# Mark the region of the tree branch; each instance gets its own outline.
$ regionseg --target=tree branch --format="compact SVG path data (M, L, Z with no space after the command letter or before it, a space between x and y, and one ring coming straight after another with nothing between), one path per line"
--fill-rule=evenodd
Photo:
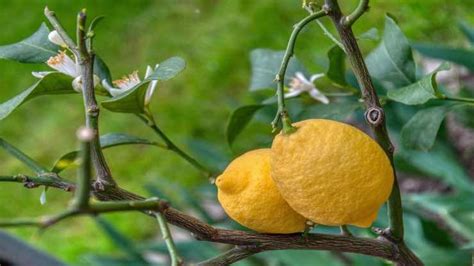
M345 25L341 20L343 16L336 0L326 0L326 8L341 37L342 42L345 47L354 72L362 91L362 95L366 108L365 116L368 123L371 127L375 134L375 138L390 159L393 167L393 154L394 148L390 140L386 127L384 111L380 103L371 79L355 37L350 26ZM395 171L394 170L395 180L389 202L389 209L390 227L395 238L403 240L403 222L400 193Z
M87 48L86 41L87 36L85 32L86 26L86 15L85 10L80 11L77 18L77 29L76 33L77 41L76 45L66 32L57 18L54 13L45 7L45 15L58 33L65 42L70 50L74 53L79 64L81 74L82 90L84 104L86 116L86 126L92 130L94 134L91 144L91 155L92 163L96 172L96 186L102 189L107 186L117 186L112 177L111 173L101 149L99 137L99 123L98 119L100 110L95 97L94 80L93 68L95 55L92 51L92 47Z
M283 131L285 133L290 133L295 130L291 123L285 104L284 95L284 84L286 72L289 62L291 58L294 54L294 48L299 34L304 27L310 22L326 15L325 11L320 11L311 14L303 19L295 25L290 37L279 71L275 79L277 82L277 87L278 109L277 113L272 123L272 128L275 130L279 121L282 121Z

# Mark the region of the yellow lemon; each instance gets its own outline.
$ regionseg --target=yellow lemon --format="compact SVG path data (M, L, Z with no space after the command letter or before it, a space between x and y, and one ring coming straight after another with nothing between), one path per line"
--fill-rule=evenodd
M391 192L394 179L393 171L390 161L380 146L370 137L358 129L349 125L335 121L320 119L311 119L295 123L296 131L290 134L280 134L275 137L271 148L272 152L271 161L271 174L282 196L294 210L315 223L333 226L350 224L362 227L369 227L376 218L379 209L388 198Z
M270 161L271 149L258 149L246 153L232 161L221 175L217 178L216 183L218 190L218 199L227 214L233 219L242 225L258 232L267 233L277 233L282 234L300 232L304 231L306 219L291 209L282 197L270 175Z

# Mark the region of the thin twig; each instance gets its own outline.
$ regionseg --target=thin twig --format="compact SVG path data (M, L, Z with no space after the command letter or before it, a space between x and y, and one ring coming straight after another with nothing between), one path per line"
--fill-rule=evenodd
M237 246L211 259L206 260L196 264L196 266L215 266L228 265L246 258L260 252L260 250L255 246Z
M214 174L194 158L189 155L177 146L158 126L152 117L146 118L140 115L136 116L149 127L165 142L166 148L174 152L185 160L198 170L203 173L206 177L210 177Z
M360 0L358 5L354 11L352 13L345 17L345 19L344 24L349 27L363 15L369 8L369 0Z
M161 213L157 212L155 214L159 225L162 236L165 241L171 260L171 265L174 266L182 265L182 261L178 254L178 252L174 242L167 222L165 218Z
M286 72L288 65L290 60L294 54L294 50L298 35L305 26L312 21L317 19L326 15L325 11L321 11L311 14L303 19L295 25L288 42L286 50L282 60L280 68L277 75L275 79L277 82L277 89L278 109L275 118L272 122L272 128L275 130L279 121L283 122L282 123L284 133L290 133L295 130L292 125L285 105L284 94L284 84Z
M66 180L60 178L54 173L46 173L41 175L35 176L21 175L23 174L12 176L0 176L0 182L12 182L21 183L27 188L35 188L41 186L45 186L58 188L67 191L75 191L75 184Z
M319 19L316 20L316 21L320 28L323 30L324 34L325 35L338 46L341 50L345 52L345 49L341 42L329 31Z

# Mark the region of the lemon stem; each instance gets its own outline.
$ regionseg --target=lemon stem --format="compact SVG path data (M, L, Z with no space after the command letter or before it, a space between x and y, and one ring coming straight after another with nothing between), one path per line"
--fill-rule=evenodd
M277 83L277 88L278 110L274 119L271 124L274 131L281 120L282 124L284 134L289 134L295 131L295 128L291 124L286 107L284 97L284 86L286 73L288 65L290 60L294 54L294 49L296 44L297 38L302 29L312 21L317 19L326 15L325 11L319 11L311 14L303 19L295 25L291 34L277 75L276 76L275 80Z

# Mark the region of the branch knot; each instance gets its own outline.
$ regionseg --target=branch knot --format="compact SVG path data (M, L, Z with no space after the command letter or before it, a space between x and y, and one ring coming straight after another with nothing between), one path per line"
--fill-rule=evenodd
M365 117L368 123L373 126L376 127L382 124L384 121L385 116L384 113L383 109L379 107L369 107L365 113Z

